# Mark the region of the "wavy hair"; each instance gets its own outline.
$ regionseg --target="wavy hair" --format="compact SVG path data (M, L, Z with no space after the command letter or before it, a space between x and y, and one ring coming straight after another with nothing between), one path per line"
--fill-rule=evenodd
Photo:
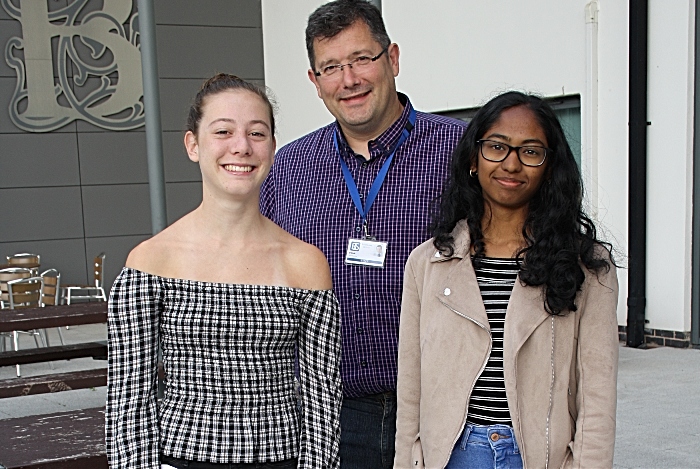
M478 142L496 122L505 110L518 106L525 106L533 112L546 136L549 148L553 151L548 152L544 179L528 205L528 213L522 230L525 246L515 256L521 260L520 280L528 286L543 286L545 291L544 306L548 314L559 315L576 310L575 298L585 278L581 265L595 273L609 269L614 262L611 245L598 239L594 223L584 212L582 206L583 187L580 173L559 121L549 104L539 97L514 91L510 91L493 98L477 112L454 150L449 181L440 201L440 206L432 226L435 248L448 255L454 254L454 239L452 233L458 221L466 219L476 266L485 256L482 223L486 215L484 198L478 178L470 176L470 168L477 166L479 147Z

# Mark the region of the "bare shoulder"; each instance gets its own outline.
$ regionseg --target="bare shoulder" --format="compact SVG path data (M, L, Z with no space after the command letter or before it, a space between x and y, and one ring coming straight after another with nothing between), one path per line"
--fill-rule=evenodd
M177 247L182 244L182 227L178 221L159 233L137 245L129 254L126 261L126 267L152 274L163 276L168 276L169 265L173 259L173 253L178 251Z
M332 288L332 283L330 269L325 256L317 247L302 241L278 227L280 231L279 235L283 246L283 256L285 261L288 281L292 287L314 290L327 290Z

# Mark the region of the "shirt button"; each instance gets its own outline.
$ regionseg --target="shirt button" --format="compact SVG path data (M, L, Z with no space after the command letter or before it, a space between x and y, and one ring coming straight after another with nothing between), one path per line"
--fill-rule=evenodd
M368 163L366 162L362 163L361 166L362 168L366 168L368 165Z
M451 292L450 288L445 288L444 290L444 294L445 296L449 296L451 293Z
M359 299L361 295L359 293L355 293L354 296L355 299Z
M361 231L361 227L359 226L358 225L355 229L356 232L360 232Z
M357 329L357 333L360 334L361 334L365 331L364 330L362 327L358 327Z
M364 195L363 194L359 194L360 199L363 199L364 197Z
M361 361L361 367L366 368L368 364L367 365L367 361L363 361L365 360Z

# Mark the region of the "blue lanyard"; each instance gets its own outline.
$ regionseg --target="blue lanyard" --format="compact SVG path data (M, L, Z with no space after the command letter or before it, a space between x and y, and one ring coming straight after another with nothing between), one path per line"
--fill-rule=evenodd
M357 186L347 165L340 154L337 135L337 131L333 134L335 147L338 152L342 171L349 192L355 206L362 218L362 225L365 226L367 215L378 194L385 179L396 151L405 141L409 136L415 124L416 116L416 112L412 107L409 113L408 120L397 143L394 147L390 155L382 166L372 185L368 194L366 202L363 206Z

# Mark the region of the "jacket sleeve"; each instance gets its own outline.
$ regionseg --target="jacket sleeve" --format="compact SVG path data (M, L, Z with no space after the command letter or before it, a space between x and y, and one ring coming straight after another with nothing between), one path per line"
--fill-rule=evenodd
M298 343L299 369L301 388L301 430L298 468L327 468L336 469L340 467L339 451L340 441L340 410L342 402L342 388L340 375L341 337L340 314L337 299L331 290L311 291L303 306Z
M111 290L108 308L108 377L105 422L106 449L110 467L136 467L150 469L160 469L158 412L156 406L157 388L157 355L160 300L160 285L157 277L125 267L117 278Z
M617 390L617 377L619 346L616 310L618 302L618 284L615 266L611 265L608 273L602 272L598 275L588 275L587 283L588 292L585 305L580 317L579 334L576 353L576 373L577 389L576 400L577 414L573 448L573 468L604 467L612 467L615 437Z
M423 461L420 440L420 423L421 367L420 330L420 321L421 305L419 288L414 272L414 265L410 257L404 273L402 301L399 332L397 398L396 449L394 467L399 469L423 467Z

